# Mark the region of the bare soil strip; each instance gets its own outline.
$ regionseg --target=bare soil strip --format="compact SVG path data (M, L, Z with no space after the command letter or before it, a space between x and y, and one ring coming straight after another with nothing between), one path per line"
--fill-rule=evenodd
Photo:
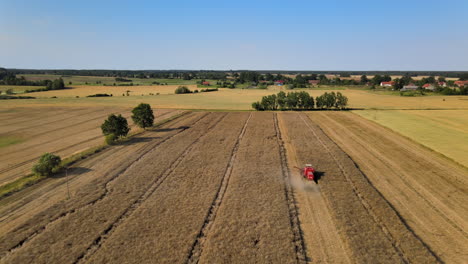
M299 159L296 152L296 146L293 145L284 120L288 115L281 114L277 124L282 132L282 141L287 155L288 172L290 181L290 188L293 188L295 200L298 202L293 206L300 208L296 209L299 215L300 226L304 240L304 246L307 250L307 262L318 263L353 263L350 259L351 252L347 250L342 240L339 235L336 224L332 217L325 200L321 194L319 186L314 182L308 182L302 179L301 171L297 168L301 168L307 163L312 161ZM302 148L305 146L297 146L297 148Z
M444 262L457 263L464 263L468 257L468 239L466 233L468 229L468 210L466 202L468 198L468 191L466 187L466 171L422 147L394 133L356 115L348 113L319 113L309 115L358 163L369 179L398 212L405 223Z
M47 257L40 252L48 252L51 247L68 245L63 239L71 241L67 243L82 245L73 248L75 258L79 255L79 248L85 245L86 235L91 235L98 230L105 230L106 223L112 220L115 214L125 209L125 205L131 203L141 195L146 189L148 180L154 179L154 176L146 174L141 175L137 173L138 177L131 177L133 171L145 168L144 164L148 163L149 156L157 155L163 165L160 169L164 170L166 164L172 164L167 160L176 159L179 153L183 152L189 143L206 132L206 125L215 122L219 122L219 116L211 116L202 120L204 114L196 114L193 121L200 120L191 127L184 126L172 129L168 137L151 141L138 150L137 154L126 158L129 159L122 162L122 166L118 166L78 190L75 194L73 199L53 206L30 219L23 225L2 237L0 241L3 250L16 242L16 246L10 247L10 260L16 257L23 258L25 262L32 255L21 254L21 252L28 252L28 248L36 252L36 259ZM174 146L174 153L163 154L168 145ZM70 233L67 237L57 240L57 235ZM86 229L81 234L77 234L79 225ZM96 225L90 224L86 225L87 221L92 221L99 219ZM102 206L108 206L113 210L103 210L98 208ZM65 257L71 258L73 254ZM57 234L56 229L61 229ZM69 226L75 226L71 230ZM79 240L73 242L73 238Z
M291 139L294 145L303 147L297 150L298 157L302 160L307 160L315 166L319 172L323 173L323 178L319 181L321 193L327 202L332 216L337 225L339 233L352 253L351 259L359 263L405 263L409 262L422 263L433 263L437 261L430 251L404 224L395 211L370 183L349 157L314 124L302 114L291 114L285 121Z
M252 114L250 114L243 127L241 133L240 133L233 150L227 167L223 177L221 185L220 185L215 198L211 205L202 227L193 245L186 263L198 263L200 257L203 252L203 248L206 237L209 232L216 217L217 212L222 201L225 193L228 186L230 177L232 172L233 165L236 158L240 142L244 136L248 123L251 118Z
M126 262L150 263L154 262L167 263L180 263L186 261L209 212L212 204L223 181L223 176L231 159L235 145L248 117L248 113L231 113L211 131L204 136L160 186L142 205L120 225L116 229L88 261L90 263Z
M240 143L237 155L233 168L228 187L213 224L204 244L203 253L200 258L200 263L297 263L297 256L294 233L291 229L291 223L288 204L284 192L284 177L281 165L280 151L272 113L254 112L248 126L243 139Z

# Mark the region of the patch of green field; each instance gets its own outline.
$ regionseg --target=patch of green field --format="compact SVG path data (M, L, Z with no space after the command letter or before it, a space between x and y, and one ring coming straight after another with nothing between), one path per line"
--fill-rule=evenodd
M0 148L15 144L25 141L22 139L17 137L7 136L0 136Z
M384 111L374 110L366 110L362 111L353 111L357 114L374 121L395 131L450 158L463 165L468 167L468 110L388 110Z

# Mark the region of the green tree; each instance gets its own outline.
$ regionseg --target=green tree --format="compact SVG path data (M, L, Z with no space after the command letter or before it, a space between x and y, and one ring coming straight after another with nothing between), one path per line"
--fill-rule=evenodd
M369 81L368 77L366 75L362 75L360 79L360 83L363 84L367 84Z
M282 91L280 91L277 95L277 100L278 106L280 110L284 110L287 109L287 104L286 106L287 98L286 93L285 93Z
M338 92L336 96L336 100L335 107L342 109L346 108L346 107L348 103L348 98L345 96L340 93L342 92Z
M61 159L59 156L51 154L52 153L44 153L40 158L37 164L34 165L32 169L33 173L43 176L49 176L58 169L59 165L60 165Z
M136 125L137 124L140 127L145 129L146 127L150 127L153 125L154 119L154 115L150 105L148 104L142 103L135 107L132 111L132 119Z
M126 136L128 133L130 129L128 126L128 122L127 121L123 116L119 114L118 116L114 114L110 114L112 115L109 115L107 120L105 120L101 127L103 134L107 136L107 135L114 134L117 138L119 137Z
M383 81L383 77L381 75L377 74L373 77L372 82L375 85L381 85L379 84Z
M313 97L309 95L310 94L304 91L302 91L298 93L298 107L302 109L313 109L314 107L314 101Z
M320 109L323 109L325 106L325 102L324 95L319 95L321 96L316 97L316 107Z
M191 93L191 91L188 87L184 86L180 86L175 90L175 94L182 94Z
M258 111L262 111L265 110L260 102L256 101L258 102L254 102L252 105L252 109L253 108Z
M468 80L468 73L464 73L459 75L459 80L464 81L464 80Z

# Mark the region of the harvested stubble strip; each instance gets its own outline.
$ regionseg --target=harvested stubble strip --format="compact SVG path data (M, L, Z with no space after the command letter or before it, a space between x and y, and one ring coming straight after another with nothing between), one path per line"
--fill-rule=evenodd
M154 193L124 222L113 233L93 256L89 259L89 263L130 262L135 263L181 263L186 260L203 224L221 183L234 147L244 124L248 117L248 113L230 113L211 131L205 135L183 159L182 161Z
M432 152L401 136L357 115L350 113L333 112L335 113L316 113L309 116L356 161L359 167L382 194L395 208L408 225L431 249L445 263L464 263L467 258L468 250L468 238L465 233L468 222L468 206L465 202L468 196L467 185L462 183L467 174L463 169ZM401 248L405 251L414 251L407 242L411 241L404 237L396 240L401 241ZM406 233L399 231L393 233L395 238ZM388 230L404 230L396 227ZM466 252L465 256L459 252Z
M123 161L123 167L116 164L119 168L118 172L113 170L80 189L69 202L59 204L38 215L16 230L2 237L1 244L3 249L9 249L10 241L20 241L36 230L37 235L8 254L1 261L17 263L45 262L50 263L66 263L74 261L85 252L88 247L126 211L160 176L186 149L189 145L208 132L208 128L221 120L225 114L210 114L202 119L203 114L196 114L183 125L191 127L181 132L180 126L169 128L170 134L169 139L155 148L161 140L156 132L153 138L146 146L139 156L129 162ZM201 119L193 125L189 123ZM59 219L50 223L51 219ZM125 151L124 147L119 151Z
M171 136L182 131L181 127L186 126L191 124L200 118L200 114L188 113L186 115L178 116L174 120L161 124L154 130L147 131L133 137L127 142L114 146L106 148L93 155L93 157L78 161L68 168L68 177L61 177L66 175L60 174L55 177L47 178L38 183L8 197L3 197L0 201L0 242L4 235L16 229L15 235L15 240L10 238L9 243L18 243L16 238L21 239L22 235L27 236L28 232L32 233L44 224L67 210L63 201L67 196L67 189L71 189L72 195L78 189L94 181L95 184L100 185L109 180L109 177L113 177L123 170L145 153ZM80 201L85 205L94 194L100 195L99 189L94 193L88 193L84 195ZM56 213L50 214L45 212L48 208L58 206L63 209L48 211ZM29 228L19 228L32 218L34 218L34 224L26 224ZM39 219L34 215L42 212L43 218ZM1 241L0 248L4 246ZM155 120L161 120L159 116ZM76 206L76 200L72 202ZM0 250L0 256L4 254ZM125 151L120 150L125 147Z
M226 193L219 209L210 233L207 236L200 263L296 263L296 255L294 243L294 238L289 218L288 207L284 192L284 182L279 151L279 147L275 131L273 113L254 113L247 128L244 138L241 142Z
M426 263L433 263L438 261L427 249L406 227L398 217L396 213L371 185L349 157L314 124L308 119L297 114L285 114L284 119L293 144L300 147L296 148L298 157L302 160L308 160L316 167L317 171L325 173L320 181L321 192L331 209L333 217L337 224L340 234L347 243L353 254L354 259L359 263L399 263L403 262ZM401 232L401 236L395 236L395 232ZM340 166L344 169L346 175L341 171ZM347 180L348 176L351 182Z

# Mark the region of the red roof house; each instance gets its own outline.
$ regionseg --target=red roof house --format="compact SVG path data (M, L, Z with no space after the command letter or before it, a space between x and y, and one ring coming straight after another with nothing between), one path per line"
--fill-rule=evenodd
M206 81L205 81L201 83L203 84L201 85L209 86L210 84L210 82Z
M320 82L320 80L309 80L309 82L308 80L309 84L314 85L318 85Z
M446 82L438 82L438 85L442 87L446 87Z
M281 86L285 83L284 82L283 80L277 80L279 81L275 81L275 84L279 86Z
M426 83L428 84L424 84L422 87L427 90L434 90L435 88L436 87L432 84Z
M394 81L390 81L388 82L382 82L381 81L380 86L392 86L396 83Z
M468 81L455 81L455 85L460 86L458 87L468 86Z

